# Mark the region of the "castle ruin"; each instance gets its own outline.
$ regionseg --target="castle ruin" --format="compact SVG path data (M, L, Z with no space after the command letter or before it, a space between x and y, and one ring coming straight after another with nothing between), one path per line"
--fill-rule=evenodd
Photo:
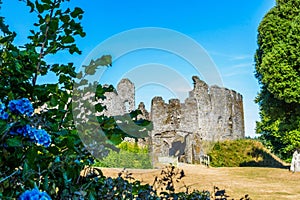
M142 118L152 121L153 125L153 129L149 134L149 144L154 166L158 161L158 157L177 157L180 161L190 163L199 163L201 154L206 153L205 142L240 139L238 138L244 138L244 123L243 102L242 95L232 90L216 86L208 86L204 81L200 80L197 76L193 76L194 88L189 93L189 97L182 103L177 99L172 99L167 103L160 97L154 97L152 100L150 114L145 108L144 104L140 103L138 108L143 114ZM107 98L103 103L107 106L107 110L104 114L110 116L122 115L135 109L135 90L134 85L129 79L122 79L117 87L117 91L106 94Z

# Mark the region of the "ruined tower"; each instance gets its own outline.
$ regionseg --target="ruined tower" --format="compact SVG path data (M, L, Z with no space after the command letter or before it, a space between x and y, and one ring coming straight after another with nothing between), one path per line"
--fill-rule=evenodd
M103 105L105 105L107 109L107 110L104 111L104 115L108 116L112 116L123 115L132 111L135 110L135 87L133 83L128 79L123 79L118 83L117 88L114 92L107 92L105 93L106 99L102 101Z
M195 76L193 77L194 85L193 90L189 92L189 96L183 104L177 99L172 99L167 103L160 97L153 98L151 106L151 117L153 124L153 130L150 136L153 159L154 166L159 157L172 156L178 157L182 161L189 163L199 162L201 154L206 153L207 149L203 147L204 142L225 140L226 139L236 139L244 137L244 130L243 105L242 96L234 91L216 86L209 87L205 82Z

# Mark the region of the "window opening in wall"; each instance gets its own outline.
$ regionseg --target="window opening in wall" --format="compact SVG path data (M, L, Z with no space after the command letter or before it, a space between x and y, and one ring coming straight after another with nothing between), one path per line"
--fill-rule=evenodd
M232 117L229 117L228 122L229 130L232 135L233 132L233 124Z
M131 112L130 107L130 103L127 101L125 101L124 104L125 111L126 113L130 113Z

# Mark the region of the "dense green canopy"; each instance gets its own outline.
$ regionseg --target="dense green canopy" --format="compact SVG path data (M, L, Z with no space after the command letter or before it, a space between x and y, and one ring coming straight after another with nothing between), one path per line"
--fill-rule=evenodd
M289 159L292 153L296 147L300 146L300 56L300 0L277 0L276 5L265 16L259 26L258 31L258 48L255 56L256 66L256 76L262 86L259 94L256 100L260 107L261 122L257 122L257 133L263 134L262 136L274 151L285 159Z

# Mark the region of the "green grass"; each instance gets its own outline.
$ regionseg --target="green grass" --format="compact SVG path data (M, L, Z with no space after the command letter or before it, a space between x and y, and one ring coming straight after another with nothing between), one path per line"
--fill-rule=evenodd
M123 142L117 147L121 150L118 152L111 150L108 156L100 160L97 160L95 164L96 167L120 168L131 168L144 169L148 169L152 168L151 159L148 150L148 146L140 147L135 143L127 142Z
M227 141L217 142L214 146L212 150L209 154L211 161L211 166L216 167L242 167L246 166L257 167L267 167L286 168L285 164L278 158L272 154L263 146L261 142L255 140L247 139L240 139L242 140Z

